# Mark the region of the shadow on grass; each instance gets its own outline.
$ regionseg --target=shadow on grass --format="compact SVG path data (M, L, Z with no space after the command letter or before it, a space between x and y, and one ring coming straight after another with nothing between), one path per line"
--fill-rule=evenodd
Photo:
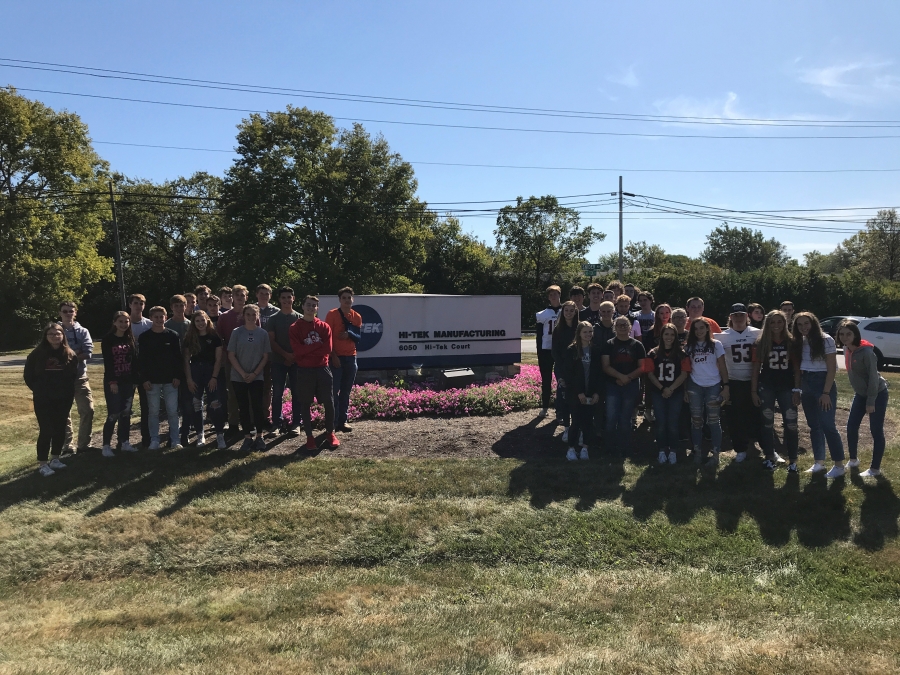
M676 465L658 464L650 427L644 423L633 435L635 451L629 457L629 463L641 467L641 474L629 489L623 483L625 468L621 460L602 451L596 443L590 446L590 462L570 462L565 459L566 447L552 425L539 426L540 419L508 433L492 446L497 456L518 458L523 462L510 472L508 494L514 498L528 493L532 507L540 509L575 498L577 510L587 510L601 502L619 500L631 509L635 519L644 523L660 512L673 524L684 525L693 520L701 511L710 510L715 514L717 530L728 533L736 532L743 516L755 521L765 544L780 547L790 543L793 532L801 545L810 548L825 547L837 541L849 541L870 552L883 548L886 542L899 536L900 500L887 479L872 483L859 478L858 470L830 482L822 473L809 477L786 473L783 466L776 474L762 468L760 458L751 454L746 462L736 463L726 453L718 470L686 461L682 452ZM843 490L850 482L864 493L859 510L859 527L854 535L851 525L851 509ZM779 441L776 450L784 452Z

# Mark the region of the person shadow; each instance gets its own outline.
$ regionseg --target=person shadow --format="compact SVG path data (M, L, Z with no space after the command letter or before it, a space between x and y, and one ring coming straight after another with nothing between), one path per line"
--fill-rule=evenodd
M864 498L859 510L859 528L854 537L854 544L870 552L881 550L889 539L896 539L900 533L898 529L898 518L900 518L900 499L895 493L889 480L883 477L878 478L872 483L860 477L858 472L849 474L850 482L864 493Z

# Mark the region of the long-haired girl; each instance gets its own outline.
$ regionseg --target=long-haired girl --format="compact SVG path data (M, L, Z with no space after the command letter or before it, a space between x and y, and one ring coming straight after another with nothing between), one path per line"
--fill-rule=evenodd
M724 346L717 340L713 339L708 322L701 316L691 321L686 343L685 350L691 361L691 372L687 384L692 426L693 457L696 463L702 463L705 453L702 448L702 438L704 422L710 427L713 448L709 464L713 466L718 465L722 439L722 430L720 422L721 407L729 398L729 380L724 355Z
M227 399L227 391L225 383L219 383L223 355L222 340L217 334L210 318L205 311L198 310L193 315L186 334L183 348L184 354L187 385L192 397L192 422L197 434L197 446L205 445L205 438L203 416L203 398L205 392L208 401L209 411L217 436L217 447L222 450L225 446L224 433L224 409Z
M564 427L562 438L563 442L568 442L568 433L571 420L571 413L568 403L566 389L571 370L570 365L566 356L566 351L574 340L577 326L579 322L579 314L575 301L565 301L561 306L557 324L553 330L552 339L552 351L556 381L556 418Z
M133 400L136 383L136 346L132 331L130 316L127 312L117 311L114 316L110 330L102 340L102 349L104 368L104 392L107 408L107 417L103 427L102 438L103 444L102 453L103 457L115 457L111 445L113 432L118 424L117 441L121 450L129 452L138 451L129 443L130 423Z
M659 452L658 459L659 463L675 464L677 460L676 450L679 444L679 422L684 396L683 385L690 371L691 363L677 339L677 330L673 324L667 323L662 326L659 336L659 346L649 352L648 357L653 363L653 369L648 372L647 378L651 386L652 402L656 419L656 438Z
M603 384L603 376L601 366L601 347L592 345L594 327L590 322L584 321L577 324L574 340L567 350L566 358L568 365L569 378L567 384L568 400L572 415L572 422L568 435L570 446L566 456L569 461L589 460L588 441L595 437L593 426L594 410L600 398L599 391ZM576 454L575 446L582 438L580 454Z

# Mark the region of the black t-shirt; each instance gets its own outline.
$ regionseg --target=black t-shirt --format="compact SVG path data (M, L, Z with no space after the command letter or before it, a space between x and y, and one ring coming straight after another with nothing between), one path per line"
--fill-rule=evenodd
M646 358L646 352L641 342L633 338L623 341L616 338L607 341L604 354L610 357L610 365L617 371L624 374L629 374L639 367L641 359Z
M599 309L597 310L591 310L590 306L586 306L584 309L579 312L579 321L587 321L593 324L599 323L600 321Z
M761 355L754 350L754 361L762 364L759 381L765 384L779 389L788 388L793 388L794 380L794 375L789 352L786 344L773 342L768 355Z
M690 371L690 360L686 355L681 347L676 345L671 349L667 351L660 347L656 347L649 352L648 357L652 359L654 363L654 374L661 384L665 387L671 386L684 370ZM679 387L683 386L683 382Z
M217 348L222 346L222 340L216 333L211 331L204 335L198 335L198 341L200 345L200 351L191 357L191 363L200 362L214 364L216 356L215 352Z

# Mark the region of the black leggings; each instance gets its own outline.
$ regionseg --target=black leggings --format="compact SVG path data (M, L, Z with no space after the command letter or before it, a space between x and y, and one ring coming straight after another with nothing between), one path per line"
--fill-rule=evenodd
M47 462L52 449L52 456L57 457L61 454L65 439L67 422L74 400L74 388L71 396L58 399L33 398L35 414L39 425L39 434L37 442L37 457L40 462Z
M254 431L254 421L257 433L262 434L265 417L263 409L263 380L255 380L249 383L241 381L232 381L239 408L241 425L246 436ZM253 421L251 423L251 408Z
M549 408L551 395L554 359L551 350L538 349L538 362L541 378L541 394L542 408L546 409Z

